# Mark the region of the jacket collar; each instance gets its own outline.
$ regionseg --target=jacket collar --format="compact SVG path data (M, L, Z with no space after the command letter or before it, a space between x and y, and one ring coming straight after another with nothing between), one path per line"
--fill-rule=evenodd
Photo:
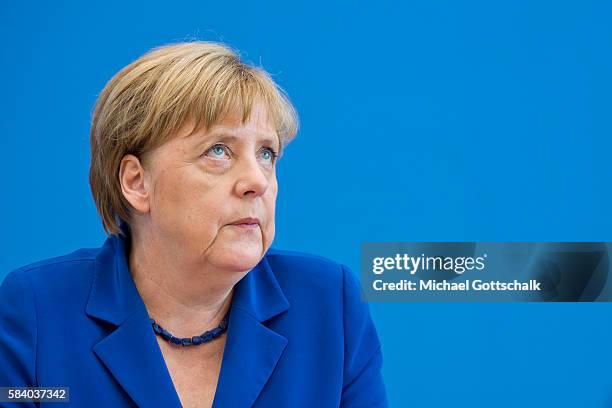
M148 313L131 275L128 264L130 241L129 227L124 222L121 227L126 236L111 235L106 241L95 258L94 278L85 312L91 317L113 325L115 329L94 346L94 352L135 402L140 406L160 405L180 408L180 402L158 344L150 325ZM252 406L272 372L287 343L287 339L266 326L265 322L287 310L290 306L265 256L260 262L235 285L222 364L213 406Z
M94 263L94 278L86 310L87 314L92 317L97 318L117 326L122 324L129 316L136 312L146 310L143 302L137 290L129 270L127 253L131 244L130 235L122 236L112 235L107 239L95 258ZM126 224L122 224L122 230L129 233L129 229Z

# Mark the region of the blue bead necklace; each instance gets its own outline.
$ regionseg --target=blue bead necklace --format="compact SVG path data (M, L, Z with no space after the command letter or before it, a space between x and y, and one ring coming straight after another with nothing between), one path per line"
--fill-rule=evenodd
M228 326L229 315L229 311L228 311L217 327L211 330L205 332L198 336L183 338L176 337L156 323L154 319L150 319L154 332L165 340L175 345L186 346L198 345L209 342L218 337L225 332Z

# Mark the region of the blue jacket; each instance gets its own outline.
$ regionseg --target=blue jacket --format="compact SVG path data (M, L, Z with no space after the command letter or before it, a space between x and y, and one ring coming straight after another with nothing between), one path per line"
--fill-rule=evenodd
M70 388L70 406L87 407L177 407L181 405L150 323L148 313L129 272L124 237L110 236L101 248L79 250L64 256L42 261L16 270L7 275L0 288L0 386L66 386ZM213 407L386 407L387 403L381 372L382 359L380 343L366 303L362 302L360 287L352 272L342 265L316 256L270 249L262 259L235 287L221 369Z

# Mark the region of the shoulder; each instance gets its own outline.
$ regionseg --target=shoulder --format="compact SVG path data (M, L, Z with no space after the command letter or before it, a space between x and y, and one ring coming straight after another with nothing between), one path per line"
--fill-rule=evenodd
M303 252L275 249L270 249L266 255L267 261L284 291L290 295L310 298L324 304L328 300L337 300L341 302L347 299L355 300L361 298L361 291L359 282L354 272L346 265L322 256Z
M1 283L4 292L21 291L26 286L37 292L54 294L60 296L67 291L73 292L78 289L88 290L93 274L95 258L100 248L82 248L67 254L38 261L20 267L8 273Z
M344 266L341 264L325 257L303 252L277 249L274 248L269 250L266 255L267 261L278 267L304 269L316 274L319 273L336 273Z
M266 253L266 258L277 279L287 281L299 282L303 284L311 283L319 285L334 285L341 284L346 266L336 261L320 256L308 253L295 251L275 249L271 249Z
M67 264L76 263L82 263L93 262L100 249L101 248L81 248L70 253L63 255L37 261L23 266L17 269L21 271L33 271L34 275L37 271L48 270L56 270L60 269Z

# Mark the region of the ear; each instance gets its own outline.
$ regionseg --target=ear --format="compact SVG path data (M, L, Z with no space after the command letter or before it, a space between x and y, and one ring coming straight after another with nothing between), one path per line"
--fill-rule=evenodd
M145 179L146 174L144 169L141 164L140 160L135 156L131 154L127 154L121 160L119 172L119 178L123 195L135 210L141 213L148 213L150 209L149 201L150 197L148 190L148 183Z

